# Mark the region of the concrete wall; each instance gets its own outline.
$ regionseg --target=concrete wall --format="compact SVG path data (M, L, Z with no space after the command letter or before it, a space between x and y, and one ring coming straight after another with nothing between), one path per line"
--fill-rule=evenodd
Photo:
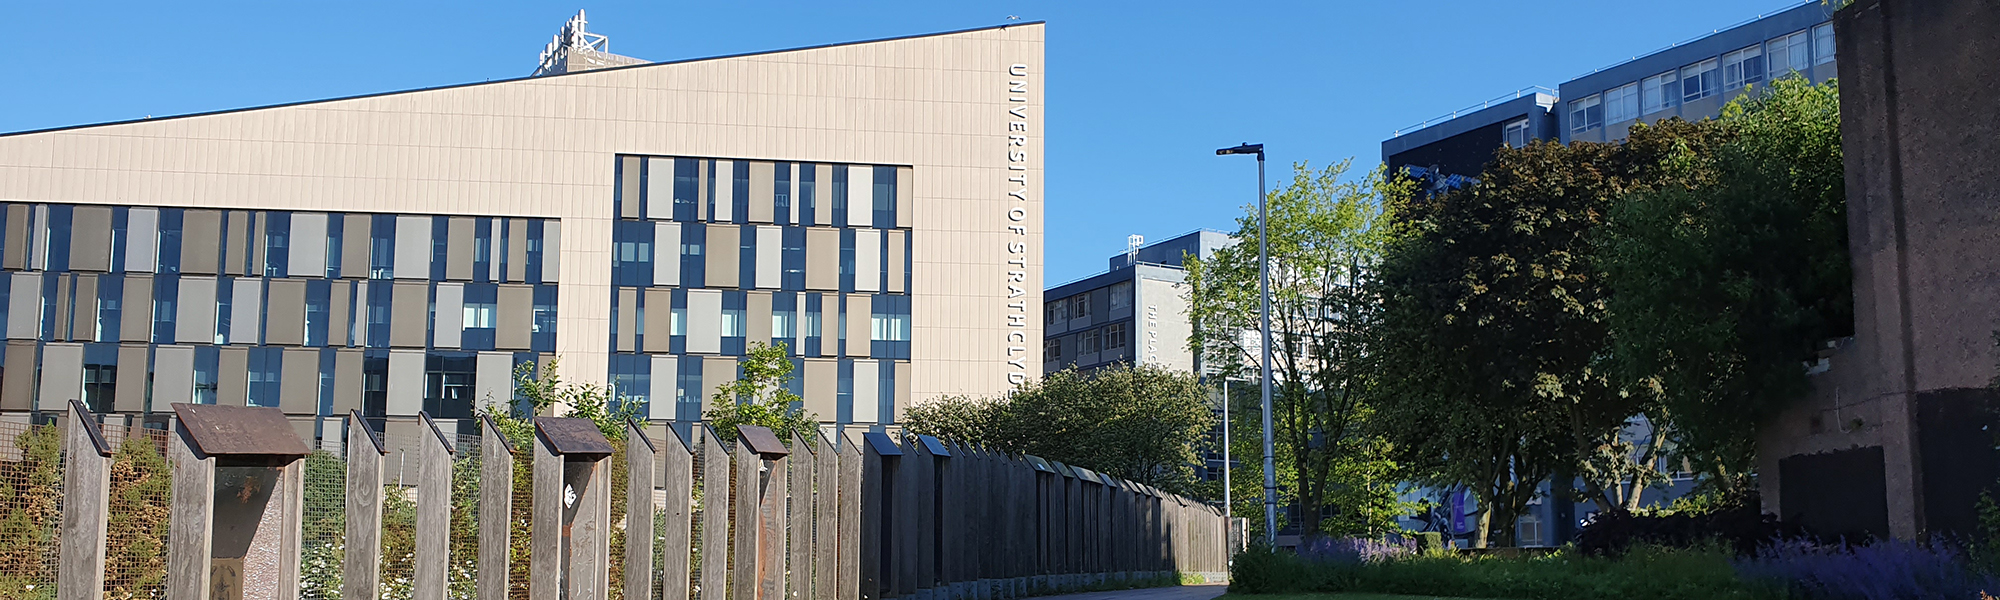
M613 176L617 153L907 165L914 169L912 390L918 401L944 394L994 395L1010 387L1010 376L1032 377L1041 347L1017 339L1040 340L1044 69L1042 24L1027 24L946 34L624 68L243 110L0 136L0 201L545 217L561 219L559 352L566 378L602 383L608 370ZM1009 299L1010 282L1023 294Z
M1881 446L1888 527L1895 537L1911 538L1933 529L1926 521L1926 504L1952 506L1970 500L1942 485L1956 475L1948 472L1928 473L1917 465L1992 460L1990 445L1981 450L1928 434L1916 423L1919 412L1944 414L1991 400L1985 389L2000 361L1992 333L2000 327L2000 196L2000 115L1993 102L2000 89L2000 3L1987 0L1862 0L1836 14L1850 241L1854 271L1856 334L1852 344L1832 357L1830 371L1815 377L1815 396L1788 411L1760 435L1760 472L1766 508L1783 516L1781 461L1793 456ZM1922 446L1952 457L1922 456Z

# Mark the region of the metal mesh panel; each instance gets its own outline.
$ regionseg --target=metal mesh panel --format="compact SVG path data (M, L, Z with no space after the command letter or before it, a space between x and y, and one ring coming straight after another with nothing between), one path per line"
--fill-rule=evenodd
M162 598L164 593L172 484L172 469L165 457L168 432L157 429L132 429L119 425L104 425L106 439L117 447L110 470L106 550L105 597L113 600Z
M40 597L55 584L58 546L57 534L61 511L62 448L60 430L54 426L31 426L19 423L0 423L0 597Z
M624 560L625 540L630 533L626 527L626 494L629 487L628 458L622 450L612 453L610 460L606 461L611 481L609 522L612 526L608 554L610 561L607 594L608 600L623 600Z
M482 445L480 435L456 435L453 475L453 486L451 502L450 565L448 572L448 596L458 599L472 599L477 597L476 583L478 571L478 520L480 505Z
M532 494L532 479L533 453L524 447L517 447L513 457L514 465L510 527L509 596L510 600L530 600L529 592L530 550L532 531L531 520L533 499Z
M344 437L330 435L320 441L319 447L305 459L303 515L301 546L301 596L309 600L337 600L341 598L346 526L345 514L346 496L346 453L340 442ZM336 426L330 423L329 430Z
M384 483L381 529L381 589L384 600L412 598L413 593L416 533L415 529L416 515L415 488L419 481L420 444L437 442L419 435L385 434L382 441L389 452L384 465Z
M687 598L700 599L699 586L704 558L702 553L705 536L704 523L707 509L706 492L703 486L707 445L701 442L703 433L698 423L693 431L696 442L693 446L691 458L691 501L690 560L688 572L689 577Z

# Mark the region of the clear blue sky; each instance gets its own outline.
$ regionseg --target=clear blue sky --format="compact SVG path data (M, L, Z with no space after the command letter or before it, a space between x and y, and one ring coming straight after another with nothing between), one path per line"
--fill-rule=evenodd
M0 36L11 50L0 96L0 132L214 110L524 76L551 35L580 7L589 11L591 31L609 35L613 52L650 60L670 60L870 39L1002 24L1008 15L1047 22L1047 282L1051 285L1100 271L1133 232L1155 241L1198 228L1230 230L1244 203L1254 201L1254 160L1214 156L1212 149L1246 141L1267 143L1276 181L1293 160L1322 164L1354 156L1359 170L1380 164L1379 143L1394 130L1534 83L1552 87L1586 72L1764 13L1795 5L1797 0L1689 0L1650 2L1588 0L1365 2L860 2L520 2L505 0L415 6L385 2L168 3L114 0L106 2L0 2Z

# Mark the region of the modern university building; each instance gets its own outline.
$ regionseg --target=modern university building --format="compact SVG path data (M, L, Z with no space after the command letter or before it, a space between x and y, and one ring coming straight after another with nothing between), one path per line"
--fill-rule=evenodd
M55 412L75 398L99 413L164 419L174 402L280 407L308 440L352 410L406 428L422 410L449 425L472 417L478 404L514 398L510 377L518 365L559 363L565 380L606 384L656 422L698 418L717 386L738 378L740 358L756 343L786 344L805 406L826 422L865 428L894 423L909 405L952 394L991 395L1040 373L1042 262L1043 24L1037 23L704 59L651 63L605 53L603 37L585 33L580 13L549 48L536 77L0 135L0 318L7 344L0 356L0 414L17 421Z

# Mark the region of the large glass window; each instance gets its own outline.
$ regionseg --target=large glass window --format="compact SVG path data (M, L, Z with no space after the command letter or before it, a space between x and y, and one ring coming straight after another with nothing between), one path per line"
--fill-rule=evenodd
M1570 103L1569 116L1570 130L1574 133L1580 133L1603 126L1604 114L1601 97L1594 94Z
M342 258L344 243L344 235L345 215L341 213L328 213L327 218L327 238L324 242L326 246L325 258L326 268L324 276L331 279L341 277ZM321 240L313 240L309 243L319 243Z
M386 281L369 281L364 284L366 288L365 320L366 346L372 348L387 348L391 330L390 324L393 287L391 283Z
M1059 338L1049 338L1045 340L1044 349L1044 362L1053 362L1062 358L1061 344Z
M1790 75L1808 68L1812 65L1810 54L1809 32L1804 29L1798 32L1772 39L1766 45L1766 58L1768 65L1769 78L1773 80Z
M611 408L615 410L630 408L634 410L640 415L646 415L649 411L650 397L651 357L643 354L613 354L610 358L610 378Z
M1679 75L1681 82L1683 102L1693 102L1719 93L1720 86L1719 73L1719 63L1715 58L1689 65L1682 68Z
M698 220L700 195L699 190L701 161L690 158L675 158L674 162L673 191L673 219L677 221L694 221Z
M1078 336L1078 352L1080 355L1100 352L1102 348L1100 331L1097 329L1091 329Z
M1128 346L1128 325L1122 322L1108 325L1103 329L1103 345L1105 350L1119 350Z
M790 190L793 164L785 162L777 162L774 167L774 223L782 225L791 224L791 203Z
M771 335L774 341L780 341L789 342L796 337L798 314L796 303L797 295L789 294L775 294L772 299L772 312Z
M545 239L545 220L532 219L527 221L524 275L524 281L531 283L541 283L545 281L548 274L543 272L543 265L547 264L544 259L547 246Z
M873 174L873 225L879 228L896 228L897 168L888 166L875 166Z
M46 254L45 270L55 272L68 271L73 225L72 221L74 206L65 204L43 205L47 212L47 221L48 229L41 238Z
M158 261L158 272L162 275L176 275L180 274L181 256L181 236L184 219L184 209L171 208L159 210L158 241L157 255Z
M331 328L331 288L333 282L325 280L308 280L306 284L304 336L305 346L326 346Z
M782 232L781 265L782 270L781 289L793 291L803 290L805 286L806 248L806 229L802 227L786 227Z
M265 231L265 263L262 271L266 277L289 277L290 218L291 214L287 212L271 211L264 214L266 222Z
M1836 52L1834 38L1834 30L1831 22L1815 26L1812 30L1814 65L1830 63L1836 61Z
M89 344L84 346L83 357L83 387L81 401L94 413L108 413L115 411L115 391L118 371L116 363L118 347L114 344Z
M386 414L387 381L388 375L388 359L386 351L372 350L364 353L362 364L362 394L363 414L373 416Z
M1677 88L1678 76L1676 71L1671 71L1644 79L1641 83L1641 101L1643 114L1649 114L1672 108L1678 105L1679 92Z
M816 165L809 163L798 163L799 192L795 202L799 203L799 211L800 215L799 224L808 225L815 223L816 199L815 185L816 173Z
M744 223L748 222L750 188L749 161L732 161L732 172L728 174L731 184L731 203L730 222L739 223Z
M1529 134L1529 121L1525 119L1519 119L1506 124L1504 130L1504 143L1511 148L1523 148L1531 138Z
M557 329L557 303L558 299L557 286L552 284L535 285L533 312L534 323L531 338L532 350L545 353L554 352Z
M174 344L176 335L176 300L178 296L178 276L163 273L154 277L153 310L153 343Z
M1746 85L1758 83L1764 81L1765 71L1762 46L1759 44L1724 54L1722 58L1724 89L1734 90Z
M815 356L820 354L822 341L821 332L823 298L821 294L810 293L805 296L805 306L801 323L805 330L804 345L800 353L806 356Z
M840 250L839 261L840 273L839 290L845 292L852 292L855 288L856 267L855 230L842 227L839 231L840 241Z
M1639 87L1636 82L1608 90L1604 93L1605 118L1607 123L1618 123L1636 119L1639 115Z
M426 385L424 403L424 410L434 418L445 419L464 419L473 417L477 354L462 352L431 352L426 358Z
M683 227L680 238L681 286L689 288L697 288L705 286L706 246L706 227L697 225Z
M1069 300L1065 298L1046 303L1046 322L1052 323L1056 322L1065 321L1069 318Z
M493 282L492 274L494 250L493 237L493 225L494 219L482 217L474 220L473 267L472 280L476 282Z
M395 215L373 215L371 224L370 271L369 278L374 279L390 279L394 277L395 248L395 239L397 220Z
M656 229L652 221L617 221L614 231L615 240L613 253L614 267L613 286L644 287L653 285L654 233Z
M1129 309L1133 304L1133 284L1128 281L1114 284L1109 288L1109 302L1112 310ZM1520 122L1525 123L1525 119Z
M744 346L747 329L745 310L746 298L744 292L734 291L723 292L720 326L722 339L721 350L723 354L742 355L745 350Z
M194 351L194 382L193 397L194 403L212 405L217 403L219 380L219 348L215 346L195 346Z
M467 350L494 350L497 328L497 286L490 284L475 284L464 286L461 347Z
M259 347L248 349L248 385L246 389L246 401L249 406L258 407L279 407L281 398L281 379L282 348Z
M832 179L830 193L831 222L838 225L843 225L849 222L847 214L847 196L849 192L847 188L849 166L845 165L833 165L831 169Z
M1089 293L1079 294L1071 298L1070 317L1076 319L1089 318L1092 314L1092 308Z

